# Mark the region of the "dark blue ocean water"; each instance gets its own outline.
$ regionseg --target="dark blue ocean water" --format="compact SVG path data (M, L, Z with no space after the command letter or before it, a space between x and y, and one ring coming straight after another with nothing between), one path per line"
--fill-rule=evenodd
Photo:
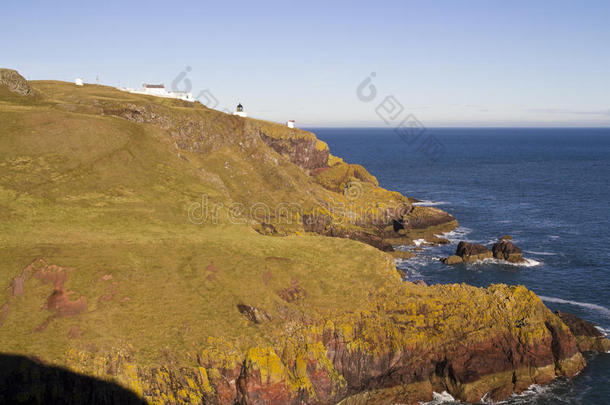
M377 177L382 186L427 201L452 214L459 220L460 228L447 236L453 244L441 247L425 247L419 257L400 263L411 280L422 279L429 283L451 283L462 282L479 286L487 286L492 283L522 284L536 292L551 309L570 312L595 323L605 330L610 329L610 129L470 129L456 128L428 129L425 135L433 135L445 150L433 160L415 144L409 145L391 129L312 128L318 137L328 143L332 153L351 163L361 164ZM559 381L547 387L534 387L523 395L509 399L509 404L610 404L610 353L587 357L589 367L572 381ZM510 234L529 260L528 266L516 266L493 263L447 266L439 262L437 258L452 255L459 240L467 240L489 246L503 234Z

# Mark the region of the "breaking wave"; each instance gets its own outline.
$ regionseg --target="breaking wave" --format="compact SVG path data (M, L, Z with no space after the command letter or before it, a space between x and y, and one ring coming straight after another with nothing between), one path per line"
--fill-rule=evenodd
M444 205L448 204L448 202L438 201L438 202L426 200L423 201L417 202L416 202L411 205L416 206L433 206Z
M557 253L549 252L530 251L526 251L524 252L536 255L548 256L552 256L557 255Z
M610 319L610 309L607 308L600 305L589 303L569 300L553 297L543 296L539 296L543 301L564 304L572 305L587 308L598 312L603 314Z
M420 402L420 405L430 405L451 404L458 404L462 402L455 400L453 396L444 390L442 393L433 392L433 397L432 401L426 402Z
M457 228L451 231L443 233L437 236L446 238L451 241L450 242L454 243L458 242L462 240L466 240L466 236L472 232L472 229L466 227L460 226L457 227Z
M496 402L496 404L508 404L512 405L523 404L528 404L537 403L536 399L552 400L556 403L561 403L561 397L557 396L552 390L552 385L540 386L542 385L533 384L525 390L520 393L511 395L507 400ZM495 403L484 398L482 402L487 403Z
M419 246L426 243L426 240L424 239L417 239L413 240L413 242L414 243L416 247L420 247Z
M531 267L538 266L542 264L542 262L533 259L527 258L523 258L524 260L523 262L515 263L510 262L505 260L501 260L493 258L486 259L480 260L470 264L476 265L485 264L493 264L506 265L518 267Z

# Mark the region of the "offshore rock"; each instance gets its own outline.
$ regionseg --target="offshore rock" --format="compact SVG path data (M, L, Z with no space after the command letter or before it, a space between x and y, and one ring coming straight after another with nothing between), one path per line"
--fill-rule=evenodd
M493 256L492 252L486 247L482 245L469 243L470 242L460 241L457 247L455 255L461 257L465 263L470 263L485 259L492 258Z
M512 263L518 263L524 261L522 254L522 250L518 247L513 244L510 240L506 239L501 239L499 242L494 244L492 248L493 255L496 259L508 261Z
M452 265L456 264L463 263L463 261L462 257L456 255L452 255L448 257L443 259L442 258L442 262L448 265Z

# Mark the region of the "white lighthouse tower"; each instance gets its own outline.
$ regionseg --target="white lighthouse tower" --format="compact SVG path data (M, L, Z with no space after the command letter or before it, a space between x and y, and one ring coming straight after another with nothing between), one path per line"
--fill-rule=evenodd
M236 109L233 113L233 115L236 115L242 117L246 117L248 116L247 112L245 112L243 107L241 103L239 103L236 108Z

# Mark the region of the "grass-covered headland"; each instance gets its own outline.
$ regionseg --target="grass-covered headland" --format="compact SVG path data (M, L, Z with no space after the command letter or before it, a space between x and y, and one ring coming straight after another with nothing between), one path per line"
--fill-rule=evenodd
M525 287L496 285L484 290L464 285L424 286L402 281L394 265L394 247L422 237L438 242L436 234L456 227L455 219L439 209L411 206L409 198L381 188L365 168L336 158L312 133L264 121L231 116L194 103L126 93L109 87L49 81L28 82L12 71L0 70L0 313L0 351L120 385L152 403L386 403L392 401L412 403L430 399L433 391L447 391L456 397L474 402L485 395L501 399L534 383L545 383L558 376L572 376L585 366L571 330ZM6 387L0 400L43 403L59 396L70 403L69 390L52 390L47 387L67 384L63 373L45 375L16 367L12 376L29 390Z

